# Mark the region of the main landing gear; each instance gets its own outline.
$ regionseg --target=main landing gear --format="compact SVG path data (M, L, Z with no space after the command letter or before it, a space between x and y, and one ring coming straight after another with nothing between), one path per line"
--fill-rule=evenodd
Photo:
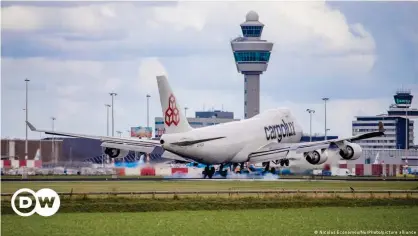
M228 172L228 168L227 167L224 171L224 164L221 164L219 168L219 172L222 177L226 177Z
M212 166L211 168L209 165L207 165L204 170L202 174L203 174L203 176L204 180L207 176L209 179L213 179L212 178L215 173L215 167Z
M243 174L244 168L244 162L240 163L233 163L232 166L232 172L241 174L242 172ZM239 164L240 166L240 167L238 171L236 171L237 168Z
M276 172L276 169L274 167L270 169L270 162L263 162L262 164L264 168L264 173L271 172L273 174L277 173Z
M262 164L264 168L264 173L270 172L274 174L276 173L276 168L274 168L274 167L270 169L270 162L263 162ZM277 160L272 162L277 165L280 164L281 167L285 166L289 166L289 160L287 159L280 159L282 160Z
M285 166L289 166L289 160L287 159L283 159L281 160L280 161L280 166L283 166L281 167Z

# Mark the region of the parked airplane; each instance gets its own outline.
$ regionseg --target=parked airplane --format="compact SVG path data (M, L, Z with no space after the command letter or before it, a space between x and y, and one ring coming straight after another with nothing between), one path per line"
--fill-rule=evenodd
M270 161L277 161L282 165L289 165L288 152L302 153L306 161L313 165L319 165L325 163L328 158L326 150L335 145L339 148L339 155L346 160L354 160L360 157L362 150L360 146L352 141L377 137L384 135L383 123L379 122L379 131L364 134L352 137L305 143L301 143L302 129L290 110L285 108L268 110L248 119L193 129L189 124L165 76L157 76L158 85L166 132L162 136L160 140L144 140L132 138L122 138L69 133L46 130L37 130L31 123L27 123L31 130L48 134L95 139L101 140L106 154L113 158L125 156L129 150L149 153L159 149L163 153L163 157L182 161L203 163L208 165L205 170L210 179L215 172L215 168L209 166L215 164L220 164L222 169L223 165L231 163L236 166L240 164L242 170L245 162L256 163L262 162L267 171L270 167Z

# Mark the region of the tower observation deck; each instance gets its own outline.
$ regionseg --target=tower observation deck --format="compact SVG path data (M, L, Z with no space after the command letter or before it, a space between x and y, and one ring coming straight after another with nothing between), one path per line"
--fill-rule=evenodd
M244 118L250 118L260 113L260 75L267 70L268 63L270 58L270 54L273 47L273 43L260 39L264 25L259 21L259 17L257 13L253 11L249 11L246 16L246 21L240 25L242 31L243 37L237 37L231 41L231 45L238 72L244 74Z
M399 89L396 93L393 97L394 97L395 104L393 104L389 107L388 114L390 116L404 116L408 118L417 119L418 117L418 110L415 108L411 108L413 97L410 90L403 89Z

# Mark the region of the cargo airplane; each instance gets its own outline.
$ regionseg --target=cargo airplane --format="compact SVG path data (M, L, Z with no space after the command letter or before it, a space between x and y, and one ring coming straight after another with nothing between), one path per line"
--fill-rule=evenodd
M301 143L302 129L290 110L286 108L273 109L267 110L253 117L248 119L193 129L189 124L165 76L157 76L157 80L165 127L165 131L160 140L146 140L134 138L99 136L36 129L30 122L26 123L32 131L43 132L47 134L94 139L102 141L101 147L105 147L105 153L112 158L123 157L130 151L149 153L159 150L164 158L190 162L196 162L206 164L205 170L210 179L215 171L213 166L209 168L210 165L220 164L222 168L226 164L244 167L244 163L262 163L268 171L271 161L289 166L289 152L301 153L307 162L313 165L320 165L326 162L328 158L326 150L337 145L341 159L354 160L361 156L362 150L360 146L352 141L377 137L384 135L383 123L379 123L378 131L351 137L305 143Z

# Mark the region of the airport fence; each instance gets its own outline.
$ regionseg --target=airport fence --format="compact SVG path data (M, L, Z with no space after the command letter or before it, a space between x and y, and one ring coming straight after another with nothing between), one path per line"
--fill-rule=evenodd
M351 190L213 190L191 191L121 191L99 192L58 192L58 195L71 197L82 196L86 197L89 196L125 196L129 197L136 196L150 196L154 197L159 196L177 196L181 195L188 196L205 196L212 195L219 196L223 195L232 196L280 196L284 197L289 196L306 196L310 197L321 196L346 196L348 195L352 197L373 197L377 196L396 197L418 197L418 190L356 190ZM1 196L10 197L14 194L12 193L1 193Z

